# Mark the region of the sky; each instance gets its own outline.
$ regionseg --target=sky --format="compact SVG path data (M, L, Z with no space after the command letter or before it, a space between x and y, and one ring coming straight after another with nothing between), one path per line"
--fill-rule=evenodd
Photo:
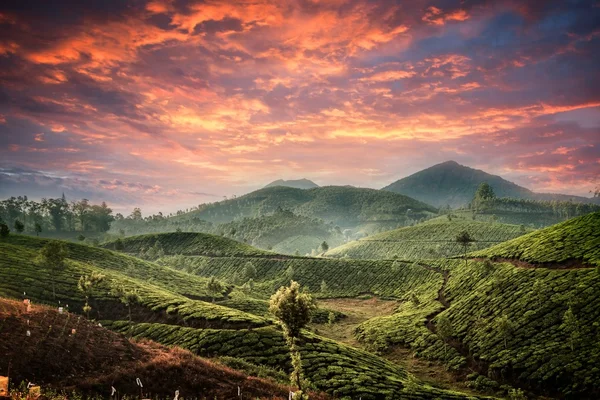
M536 191L587 195L597 184L600 161L600 1L478 0L449 1L341 0L62 0L5 0L0 3L0 198L25 194L31 198L58 197L64 192L69 199L106 200L115 210L172 211L249 192L277 179L309 178L321 185L350 185L380 188L431 165L449 160L497 174Z

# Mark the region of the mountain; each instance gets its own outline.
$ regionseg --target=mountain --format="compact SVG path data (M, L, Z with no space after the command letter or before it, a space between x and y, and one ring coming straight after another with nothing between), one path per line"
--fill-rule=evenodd
M320 187L310 180L302 178L304 179L292 180L284 180L280 179L272 182L265 186L265 188L280 186L295 188L300 189L310 189Z
M392 225L389 229L404 225L407 221L411 221L425 217L437 212L434 207L401 194L371 189L358 188L347 186L331 186L308 189L301 189L278 186L258 190L239 197L210 204L203 205L197 210L178 216L172 217L170 220L183 222L195 218L216 224L229 222L246 217L257 217L270 214L282 209L291 211L295 214L315 218L320 218L327 222L331 222L343 228L355 228L363 224Z
M489 174L483 171L461 165L454 161L449 161L436 165L399 180L383 188L382 190L403 194L438 207L449 205L454 208L465 206L471 202L478 186L485 181L491 185L497 197L505 197L548 201L552 200L582 202L594 202L596 200L584 197L561 194L537 193L506 180L496 175Z

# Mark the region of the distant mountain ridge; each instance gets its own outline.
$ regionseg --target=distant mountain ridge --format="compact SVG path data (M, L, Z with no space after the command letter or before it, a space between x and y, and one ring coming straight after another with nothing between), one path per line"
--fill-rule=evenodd
M597 203L596 199L563 194L537 193L504 179L499 176L490 174L480 170L461 165L454 161L448 161L433 166L401 179L383 188L382 190L399 193L438 207L449 205L454 208L465 206L470 203L480 183L486 182L491 185L497 197L508 197L521 199L542 200L548 201L552 200Z
M272 182L265 186L264 188L279 186L289 187L293 188L302 189L310 189L319 187L320 186L308 179L302 178L303 179L291 180L286 180L280 179Z

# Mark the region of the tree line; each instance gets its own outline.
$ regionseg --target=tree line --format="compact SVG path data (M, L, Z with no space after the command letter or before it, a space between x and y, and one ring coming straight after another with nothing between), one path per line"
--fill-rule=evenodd
M88 199L69 202L64 195L60 198L44 198L39 202L30 200L25 196L11 197L0 202L0 223L18 233L25 232L38 234L45 231L64 232L86 231L105 232L109 230L111 222L116 218L112 214L112 210L104 201L100 204L91 204Z

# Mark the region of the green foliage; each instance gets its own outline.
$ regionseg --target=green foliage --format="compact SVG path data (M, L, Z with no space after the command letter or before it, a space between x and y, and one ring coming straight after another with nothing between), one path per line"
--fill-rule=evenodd
M0 222L0 237L4 238L8 236L10 234L10 230L7 224L3 222Z
M14 228L16 232L20 234L24 232L25 226L20 220L16 219L14 222Z
M311 320L312 314L316 307L313 299L311 295L307 293L300 293L300 284L292 280L289 287L281 287L276 293L271 296L269 310L282 325L286 337L295 339L299 336L300 332Z
M502 258L516 259L536 264L543 264L564 263L570 261L577 261L600 267L600 212L580 217L546 228L528 234L484 250L470 254L475 257Z
M207 283L207 290L211 295L213 299L213 303L216 296L221 295L221 294L224 289L224 286L213 276L214 277L210 277L209 281Z
M390 259L396 256L404 260L415 260L432 259L455 256L461 254L463 249L455 240L456 236L462 231L468 231L477 241L470 246L476 249L483 249L520 236L524 233L518 225L497 224L493 225L485 222L467 220L456 218L449 221L445 217L424 222L415 226L398 229L367 237L330 250L325 254L329 257L340 258L347 254L350 258L359 259Z
M256 256L272 254L232 240L218 236L208 234L188 232L171 232L173 233L154 234L150 234L117 239L117 240L103 244L102 247L110 249L116 249L122 245L122 251L133 254L141 254L150 259L155 259L167 255L175 255L177 254L191 256L203 255L210 256Z

